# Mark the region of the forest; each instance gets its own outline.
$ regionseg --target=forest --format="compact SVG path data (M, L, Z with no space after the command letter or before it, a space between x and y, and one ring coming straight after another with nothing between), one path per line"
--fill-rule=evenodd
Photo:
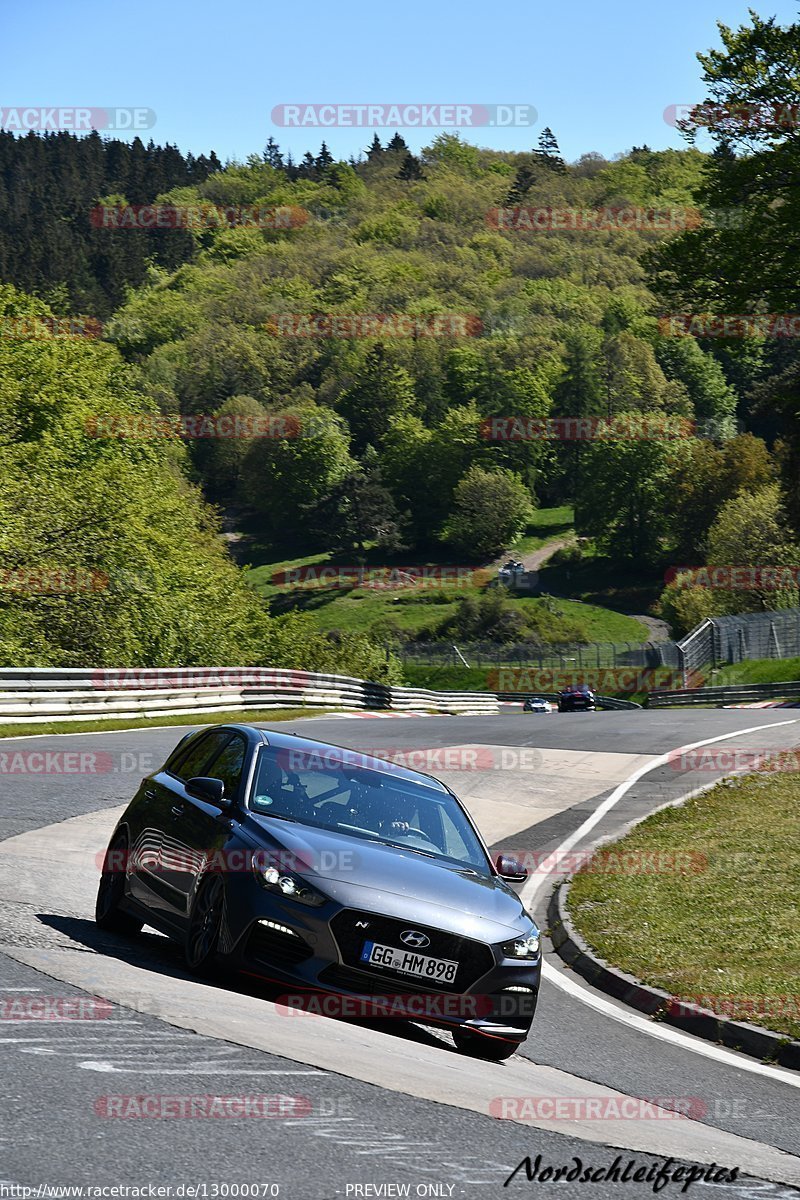
M409 634L383 615L364 629L323 626L306 592L255 588L247 566L296 563L488 565L534 530L542 510L574 510L574 535L561 560L661 581L651 609L681 635L710 614L797 605L790 572L781 588L709 589L678 566L796 566L800 536L800 357L791 319L798 309L800 139L794 126L776 116L798 88L800 30L752 17L749 25L720 31L721 48L700 58L713 108L686 120L686 149L657 151L640 145L609 161L591 153L566 163L550 128L524 153L495 152L444 132L415 155L399 133L382 142L377 133L359 158L336 162L324 144L295 163L273 139L242 163L181 154L177 147L59 134L0 137L0 654L7 665L171 665L271 663L399 680L401 665L388 648ZM441 587L426 598L444 606L438 635L531 643L588 640L588 632L545 608L527 614L483 587L468 596Z

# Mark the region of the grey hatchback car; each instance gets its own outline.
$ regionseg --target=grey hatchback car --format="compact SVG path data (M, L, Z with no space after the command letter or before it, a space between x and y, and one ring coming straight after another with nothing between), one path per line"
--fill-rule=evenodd
M296 1003L326 1000L325 1013L379 1017L389 1015L450 1029L459 1051L495 1061L509 1057L528 1034L536 1007L541 971L540 933L510 884L524 881L525 870L503 855L493 861L472 820L453 792L437 779L375 757L290 734L243 725L206 727L185 736L160 770L145 778L114 830L104 858L96 909L97 924L116 933L136 933L147 923L183 943L188 966L198 974L223 969L249 972L288 989Z

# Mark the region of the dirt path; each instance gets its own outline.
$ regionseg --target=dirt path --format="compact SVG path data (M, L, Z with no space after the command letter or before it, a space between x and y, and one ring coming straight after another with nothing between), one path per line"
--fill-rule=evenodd
M511 556L522 563L526 571L536 571L558 550L574 542L574 538L561 538L549 542L545 545L536 550L517 558L512 552L506 552L489 566L497 571Z

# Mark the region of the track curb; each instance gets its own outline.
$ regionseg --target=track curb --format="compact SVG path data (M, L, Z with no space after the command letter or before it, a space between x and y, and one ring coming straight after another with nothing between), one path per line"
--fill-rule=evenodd
M679 1000L665 991L647 985L621 970L608 965L595 954L575 928L565 906L571 881L567 880L557 885L549 898L547 910L550 938L559 957L594 987L652 1018L704 1039L785 1067L800 1069L800 1042L747 1023L729 1020L714 1013Z

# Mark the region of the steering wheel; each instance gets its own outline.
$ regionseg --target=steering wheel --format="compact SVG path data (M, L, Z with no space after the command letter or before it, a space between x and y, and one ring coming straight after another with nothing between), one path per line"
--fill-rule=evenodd
M437 852L441 852L441 848L423 831L415 827L404 829L392 829L392 822L388 822L388 828L381 829L385 834L390 835L393 839L410 838L415 838L423 840L436 850Z

